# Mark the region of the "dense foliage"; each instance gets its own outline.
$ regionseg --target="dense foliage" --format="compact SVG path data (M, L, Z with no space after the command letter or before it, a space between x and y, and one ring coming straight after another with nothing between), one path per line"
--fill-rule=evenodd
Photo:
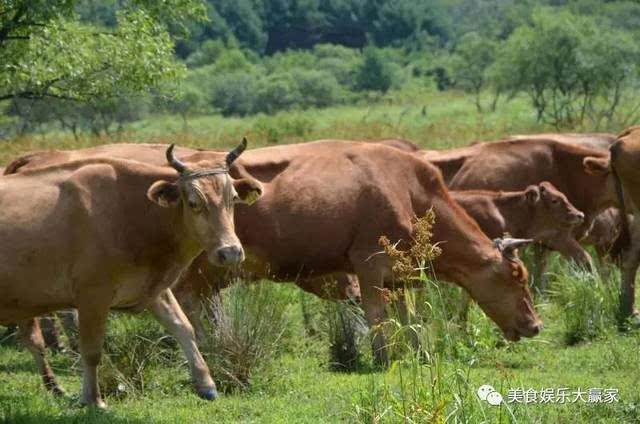
M640 4L631 1L561 0L532 1L477 0L330 0L175 0L159 2L140 0L98 2L93 0L23 1L0 0L0 99L8 100L0 104L0 136L12 136L58 128L78 134L116 134L146 114L167 113L181 116L185 133L189 131L189 119L199 115L235 116L383 101L398 90L462 90L471 94L479 112L495 111L497 103L526 94L540 121L558 128L584 128L623 127L634 122L640 103L633 95L639 80L640 50L635 42L640 34Z

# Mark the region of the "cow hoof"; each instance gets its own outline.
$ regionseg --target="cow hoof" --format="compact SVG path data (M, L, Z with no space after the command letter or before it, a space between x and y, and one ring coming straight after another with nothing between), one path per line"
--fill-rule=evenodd
M217 399L218 395L217 391L212 388L208 388L210 389L202 389L197 391L198 394L200 398L211 401Z

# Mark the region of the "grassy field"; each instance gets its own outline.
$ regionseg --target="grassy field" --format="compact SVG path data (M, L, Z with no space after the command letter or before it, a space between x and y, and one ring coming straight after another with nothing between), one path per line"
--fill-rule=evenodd
M287 423L350 422L373 423L418 422L518 423L640 422L640 331L618 332L616 326L618 272L611 268L600 269L602 276L582 274L554 256L550 292L535 299L546 327L540 336L517 343L505 342L489 319L475 306L465 327L455 316L460 293L451 284L429 284L411 300L422 317L413 326L420 335L423 349L417 352L405 342L408 328L398 325L392 338L396 360L387 371L373 367L366 335L361 336L356 371L348 373L334 370L329 346L336 329L332 317L344 310L299 292L293 285L264 282L259 289L241 286L224 294L230 317L250 329L263 328L265 323L250 316L273 317L266 323L270 328L258 342L267 346L252 364L243 386L226 383L226 367L214 342L202 349L224 394L214 402L201 401L190 388L186 362L177 347L149 316L111 315L106 354L100 375L109 408L106 412L77 407L81 380L77 353L52 354L52 364L70 397L58 400L45 392L30 355L19 344L7 342L0 345L0 421L15 423L107 423L197 423L206 422ZM552 130L539 125L525 99L516 99L492 113L479 114L469 99L458 93L437 94L402 92L387 103L233 119L211 116L190 118L187 133L180 118L162 115L129 126L120 141L174 141L180 144L214 148L231 147L245 134L254 146L327 138L364 139L401 136L429 149L464 145L474 140L491 140L510 134ZM80 139L55 132L3 143L0 164L25 151L52 148L69 148L115 141L110 139ZM489 383L508 401L509 390L568 389L567 403L507 402L494 407L476 397L476 389ZM578 390L596 389L617 389L617 401L591 403L574 399ZM249 298L255 300L238 309L233 307Z

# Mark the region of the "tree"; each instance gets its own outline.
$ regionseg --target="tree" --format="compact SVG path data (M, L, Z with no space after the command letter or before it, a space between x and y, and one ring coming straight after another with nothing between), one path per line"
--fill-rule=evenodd
M632 35L604 24L591 17L579 16L555 9L539 9L533 15L532 24L520 27L507 39L491 72L498 87L515 93L520 91L527 92L538 115L538 120L549 123L557 127L574 127L582 123L587 116L597 123L603 119L611 119L625 92L625 88L637 75L640 53Z
M201 19L204 15L204 7L200 0L169 0L158 2L151 0L133 0L118 2L119 7L113 10L115 26L99 25L79 20L75 12L80 0L0 0L0 100L17 97L33 99L47 97L80 100L112 97L121 92L137 92L146 90L182 76L185 67L173 58L173 44L166 27L182 28L185 21L192 19Z
M379 91L385 93L390 87L392 83L392 71L379 50L372 47L368 47L363 52L363 60L357 69L356 74L356 88L360 90L366 90Z
M482 36L475 32L471 32L466 34L461 38L457 47L456 52L452 59L452 74L456 84L464 90L474 94L475 102L478 111L482 112L482 106L480 100L481 91L487 86L487 69L493 64L495 57L496 46L494 41ZM491 110L494 110L497 99L497 95L495 95Z

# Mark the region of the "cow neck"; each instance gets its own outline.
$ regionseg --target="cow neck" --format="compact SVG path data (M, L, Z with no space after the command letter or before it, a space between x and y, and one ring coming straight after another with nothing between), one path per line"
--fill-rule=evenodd
M433 241L440 243L443 252L433 263L436 276L442 279L450 280L468 289L477 276L499 263L501 256L491 241L482 231L476 222L456 203L450 202L442 208L436 208L436 220L433 230Z
M504 219L506 227L512 237L521 238L529 237L529 234L535 225L534 207L526 199L523 192L504 192L494 197L493 201L495 205Z

